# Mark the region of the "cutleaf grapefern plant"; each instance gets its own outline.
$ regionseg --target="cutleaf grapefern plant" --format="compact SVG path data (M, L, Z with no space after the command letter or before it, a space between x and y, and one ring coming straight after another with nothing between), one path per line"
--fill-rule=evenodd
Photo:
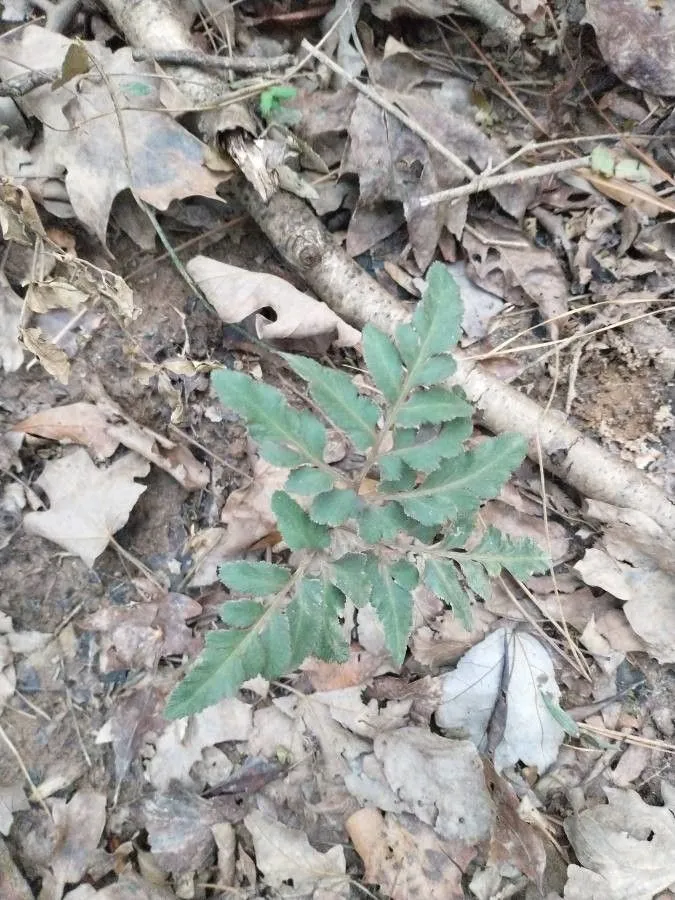
M219 614L226 628L208 633L202 656L169 698L166 713L171 719L192 714L237 691L242 682L258 674L272 680L296 669L309 655L328 661L346 661L349 647L341 623L348 602L358 608L370 604L380 618L389 652L399 664L403 661L412 627L413 591L420 579L469 627L472 596L489 597L490 579L505 569L519 578L547 568L544 554L530 539L512 539L490 527L478 542L469 540L481 502L494 497L525 456L525 440L515 433L487 439L468 451L463 445L472 432L472 408L459 389L441 386L457 368L449 350L458 342L462 310L457 287L441 263L430 268L426 290L410 324L399 324L394 341L370 324L363 331L363 355L382 402L361 395L347 375L302 356L283 354L288 365L307 382L314 403L364 457L358 472L352 476L324 462L327 429L315 415L291 408L279 391L240 372L221 370L212 376L220 400L244 418L262 456L272 464L291 469L284 491L277 491L271 499L279 530L292 553L293 565L240 561L222 563L218 573L223 584L241 597L222 604Z

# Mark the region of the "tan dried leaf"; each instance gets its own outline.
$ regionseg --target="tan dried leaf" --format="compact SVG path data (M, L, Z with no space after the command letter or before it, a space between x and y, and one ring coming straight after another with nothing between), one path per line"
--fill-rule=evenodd
M65 352L46 339L40 328L21 328L20 332L21 340L26 349L35 355L45 370L63 384L68 384L70 371L70 363Z
M15 425L12 430L27 433L55 440L67 440L87 446L98 456L104 458L111 456L120 444L136 452L169 474L188 490L200 489L208 484L209 477L208 468L197 460L187 448L151 431L132 421L120 421L115 410L102 405L80 402L44 410Z
M439 838L432 829L412 816L382 815L377 809L365 808L350 816L345 825L354 846L365 865L364 881L378 885L383 893L395 900L459 900L465 897L461 884L462 872L452 859L446 843Z
M664 213L675 214L675 204L665 198L659 196L655 189L648 185L638 185L616 177L605 177L585 168L580 168L576 173L584 178L595 188L600 192L626 207L630 207L647 216L654 217Z
M31 283L26 292L25 302L33 312L42 313L52 309L61 309L76 310L88 301L90 295L79 290L70 283L62 280L55 279L50 281Z
M51 504L49 510L29 513L23 518L26 530L52 541L82 559L90 567L106 547L112 535L126 524L131 510L146 487L134 480L148 474L149 464L136 454L128 453L118 459L108 468L97 468L85 450L78 448L72 453L57 460L49 461L36 483L45 490Z
M336 898L348 897L350 892L346 871L346 862L342 846L337 845L322 853L313 848L304 832L286 826L266 816L257 809L244 818L244 823L251 835L255 849L256 863L269 887L274 888L281 897L312 897L315 891L321 891L317 896ZM288 885L289 878L293 886Z
M237 323L254 314L257 335L262 339L303 338L319 335L332 336L337 346L354 346L360 342L360 332L348 325L324 304L303 293L281 278L265 273L256 273L203 256L197 256L186 265L187 271L200 287L219 316L225 323ZM267 308L273 309L276 315L276 321L270 321L259 312Z
M604 788L609 802L605 805L599 805L567 818L564 827L581 866L572 865L568 867L568 881L565 891L565 900L590 900L601 897L605 900L649 900L675 883L675 819L672 808L651 806L645 803L635 791Z

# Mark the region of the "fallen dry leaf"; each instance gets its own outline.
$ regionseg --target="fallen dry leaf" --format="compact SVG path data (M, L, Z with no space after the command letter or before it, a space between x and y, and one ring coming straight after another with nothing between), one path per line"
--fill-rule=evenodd
M440 728L467 735L480 750L491 752L497 772L520 761L536 767L541 775L554 762L564 735L563 730L547 709L543 697L545 693L552 702L558 702L560 694L555 678L552 661L545 647L527 633L500 628L469 650L459 662L455 670L443 676L443 695L435 718Z
M0 896L8 898L11 900L34 900L34 895L13 859L9 849L4 840L0 836Z
M198 533L188 547L187 552L192 554L196 565L191 583L193 587L209 585L217 580L217 566L226 559L230 559L251 546L275 528L276 518L271 509L271 498L275 491L282 489L288 477L289 470L272 465L257 457L253 464L253 478L249 484L229 494L221 514L221 521L226 525L225 529L210 529L205 533Z
M623 611L634 632L642 639L649 653L662 663L675 663L675 574L661 570L651 557L646 555L639 547L624 542L620 560L599 548L590 548L574 567L588 585L601 587L620 600L625 601Z
M46 492L51 504L49 511L29 512L24 518L24 526L26 530L52 541L80 558L90 567L105 549L111 537L126 524L131 510L146 487L134 480L148 474L150 463L130 452L116 460L107 468L97 468L85 450L79 448L58 460L49 461L36 483Z
M85 874L90 860L98 845L106 820L106 795L89 790L80 790L67 802L61 799L52 800L51 809L56 835L54 850L50 863L51 875L44 878L40 896L45 900L61 900L66 884L77 884Z
M484 841L490 836L494 819L494 806L486 786L480 757L473 743L463 740L451 740L418 727L407 727L376 736L371 754L361 754L358 766L353 765L345 780L348 790L364 805L378 806L382 810L398 814L408 813L434 828L439 837L452 843L452 859L463 869L475 854L475 843Z
M605 791L609 802L583 811L566 819L564 823L565 831L583 868L574 865L568 866L568 877L564 897L569 900L649 900L675 883L675 820L673 808L649 806L635 791L607 787Z
M53 309L64 309L75 311L85 304L89 297L88 293L80 290L69 282L57 279L47 281L30 283L26 292L25 301L29 309L36 313L43 313Z
M102 633L100 656L100 671L105 673L123 668L153 670L162 657L187 654L190 658L199 652L202 642L185 623L186 619L196 618L202 611L201 605L188 596L173 592L168 592L154 600L122 606L112 605L99 610L81 622L81 627Z
M496 816L488 853L488 865L499 866L505 864L515 866L541 888L544 871L546 867L546 852L542 838L533 827L519 815L520 801L515 791L507 781L496 773L493 766L488 760L484 760L486 781L490 789L496 810Z
M7 836L10 832L13 820L13 813L30 808L24 790L22 782L15 782L10 784L0 786L0 834ZM0 889L2 886L2 876L0 876Z
M95 455L105 459L112 455L120 443L156 465L172 476L187 490L201 489L207 485L209 480L208 468L197 460L187 448L126 419L121 421L116 411L97 404L80 402L43 410L13 426L13 430L56 440L67 440L90 447Z
M92 900L175 900L176 894L167 887L147 881L133 872L122 873L117 882L98 890ZM72 900L81 900L73 896ZM88 900L87 896L80 899ZM71 900L69 896L66 900Z
M244 823L251 835L255 850L256 864L268 886L276 890L280 897L306 898L315 897L333 898L348 897L350 892L346 871L346 863L343 848L339 845L330 848L323 854L311 846L305 833L299 830L288 827L256 810L244 818Z
M340 171L357 175L359 180L359 201L348 226L347 249L351 256L359 255L390 234L405 220L417 263L424 272L432 260L444 226L458 238L463 232L468 205L466 199L453 203L447 201L425 207L418 205L421 197L461 184L468 176L393 116L365 97L358 96L349 125L349 143ZM406 47L403 52L389 55L380 65L378 79L390 94L393 87L395 102L463 162L473 161L481 172L490 163L505 161L507 155L498 142L488 137L474 120L469 86L460 79L446 78L440 90L417 86L424 80L425 66L418 66L417 73ZM533 195L531 184L521 183L495 189L492 193L505 210L516 218L521 217ZM414 75L407 76L412 66Z
M111 716L96 735L96 744L110 743L114 751L116 790L117 792L132 763L138 756L144 744L151 735L159 734L166 725L163 711L167 696L172 685L158 684L157 672L152 674L152 684L147 679L139 684L135 689L118 697Z
M331 338L337 346L356 346L360 340L360 332L345 323L325 304L299 291L282 278L266 273L253 272L203 256L196 256L185 267L224 323L237 323L255 314L255 329L259 338L267 340L291 338L300 339L319 335ZM266 309L272 309L277 317L272 321L260 312Z
M616 177L607 177L597 174L590 169L580 168L576 174L585 179L595 188L603 194L623 205L632 208L649 217L655 217L663 213L675 214L675 205L666 198L660 197L654 188L648 185L637 185Z
M70 364L66 353L45 337L40 328L20 328L20 336L21 342L28 351L36 356L43 368L51 375L63 384L68 384L70 373Z
M46 156L66 170L65 183L69 200L78 218L105 243L110 208L116 196L125 189L132 188L138 197L158 209L166 209L173 200L195 195L216 197L216 188L224 176L212 172L203 165L205 146L162 108L158 81L152 64L133 61L131 48L125 47L113 54L103 45L94 41L81 43L87 53L96 62L87 74L77 76L77 90L73 92L72 81L52 91L49 83L20 98L19 105L46 125L43 138ZM72 43L60 34L30 25L14 32L6 45L7 53L0 62L0 75L4 80L31 68L60 67Z
M158 790L165 791L171 781L182 783L187 786L194 786L189 774L193 765L202 758L202 752L205 748L228 741L246 741L251 734L252 718L251 707L234 698L227 698L191 717L170 722L156 742L156 752L146 767L147 778Z
M82 402L43 410L14 425L12 430L20 433L31 434L53 440L63 440L88 446L97 457L106 459L112 455L119 445L119 440L110 435L107 430L108 423L102 411L94 404Z
M381 891L394 900L462 900L465 896L461 883L462 873L451 857L444 842L436 835L432 828L409 815L394 816L390 814L384 816L376 809L366 808L355 813L346 821L345 826L354 846L365 865L364 882L379 885Z
M586 0L586 21L594 28L599 49L608 66L627 84L653 94L669 96L675 94L675 9L669 2L651 2L645 3L640 0Z
M244 814L244 809L238 805L233 797L218 797L208 800L203 799L178 783L173 783L167 793L158 793L153 797L144 799L139 805L140 820L148 831L148 839L156 862L165 872L180 873L198 871L211 860L215 847L211 826L219 823L240 821Z
M548 319L567 313L569 297L568 284L560 263L552 250L535 246L522 236L521 232L494 221L479 220L472 223L475 228L465 230L461 241L467 257L467 274L476 284L509 302L519 305L533 301L538 307L543 318Z

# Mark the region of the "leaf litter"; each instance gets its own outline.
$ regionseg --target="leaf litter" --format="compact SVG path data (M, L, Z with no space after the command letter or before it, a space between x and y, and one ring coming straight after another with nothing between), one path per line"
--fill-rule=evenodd
M428 587L416 590L411 654L397 666L369 609L345 608L346 664L310 661L281 685L254 678L240 694L187 719L167 723L162 710L177 677L176 663L194 658L228 592L216 584L218 565L226 559L277 559L283 548L271 499L289 475L249 448L237 420L211 407L203 372L220 360L283 386L294 406L308 400L248 334L266 343L299 337L301 352L328 349L332 363L354 376L361 335L318 299L295 288L253 234L225 238L224 262L206 256L207 236L188 266L217 313L192 308L162 275L139 284L135 298L122 277L134 238L152 249L156 228L138 225L129 189L159 211L178 244L184 222L224 216L232 162L210 168L230 125L204 143L169 110L164 71L91 39L78 43L33 23L4 36L3 85L36 68L59 74L16 97L33 135L2 134L5 183L0 208L7 263L0 306L3 409L24 443L3 453L3 550L20 562L25 540L48 539L31 565L42 568L45 598L27 596L0 628L0 725L40 785L37 796L11 753L0 767L1 894L112 900L203 896L205 881L223 890L313 897L352 896L357 880L393 897L498 896L517 887L569 898L654 896L672 886L672 768L668 763L675 702L665 667L672 659L670 536L653 522L631 518L630 502L614 511L578 499L524 470L501 499L487 506L476 540L492 525L533 539L550 552L556 571L518 583L510 575L488 595L474 571L473 625L467 629ZM289 189L306 196L326 225L370 273L409 303L436 254L485 292L466 304L463 342L545 402L562 380L567 405L655 478L672 482L672 459L656 417L632 414L668 380L667 327L653 313L671 289L667 195L673 160L657 133L670 130L669 53L655 51L666 9L637 10L636 3L585 4L598 47L584 45L575 64L607 66L619 79L591 105L538 2L503 5L481 50L445 19L447 4L379 2L351 8L358 28L334 4L335 39L324 46L346 73L341 82L307 68L286 125L269 127L266 147ZM511 179L482 193L423 205L423 198L473 177L553 158L531 138L630 130L626 118L650 116L651 142L591 157L591 165L541 181ZM579 338L550 364L520 353L516 367L504 364L522 330L528 343L541 341L539 321L552 319L549 336ZM69 259L44 245L48 217L76 218L119 262L66 233ZM53 569L64 564L56 546L73 555L91 585L104 583L103 602L93 590L52 596ZM68 721L79 764L45 765L38 748ZM501 43L509 28L527 32L527 65L514 71ZM236 6L221 4L242 46L258 29ZM356 73L418 128L349 85ZM486 34L488 3L458 5L475 16L472 35ZM608 426L605 395L629 398L623 418ZM516 71L543 77L544 95L509 80ZM79 390L96 370L107 393ZM151 551L133 558L140 534L150 534ZM625 307L644 317L617 330ZM194 444L165 432L169 417ZM640 321L662 328L660 336L640 334ZM43 368L21 371L30 350ZM562 709L574 710L583 724L573 728ZM588 310L578 312L580 287L588 292ZM258 128L251 105L243 131ZM125 337L114 336L116 316L124 320ZM341 454L344 471L363 462ZM545 128L534 133L522 107ZM342 852L349 839L361 860ZM141 563L145 581L126 569ZM574 11L565 27L580 27Z

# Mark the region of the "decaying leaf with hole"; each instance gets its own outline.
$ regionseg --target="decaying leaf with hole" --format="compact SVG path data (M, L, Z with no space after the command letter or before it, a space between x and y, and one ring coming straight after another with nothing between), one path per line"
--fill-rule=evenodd
M675 884L675 819L672 798L662 807L647 805L635 791L607 787L605 791L609 803L595 806L565 819L564 827L580 865L569 865L565 897L571 900L586 900L591 897L606 900L649 900Z
M333 340L336 346L354 346L360 342L360 333L342 320L324 304L299 291L286 281L271 274L254 272L199 255L186 264L187 271L199 286L224 323L237 323L254 315L256 334L262 339L300 339L320 335ZM267 318L262 311L272 309L275 319Z
M69 455L47 463L43 472L36 482L46 492L51 504L48 510L28 513L23 519L26 530L52 541L80 558L90 567L104 550L112 536L125 525L132 508L146 487L134 480L149 474L149 462L134 453L126 453L107 468L97 468L85 450L78 448Z
M461 883L462 873L451 857L447 844L436 835L432 828L410 815L395 816L391 814L382 815L377 809L365 808L350 816L345 825L356 850L365 865L364 881L377 885L391 900L410 900L414 898L433 900L462 900L465 896Z

